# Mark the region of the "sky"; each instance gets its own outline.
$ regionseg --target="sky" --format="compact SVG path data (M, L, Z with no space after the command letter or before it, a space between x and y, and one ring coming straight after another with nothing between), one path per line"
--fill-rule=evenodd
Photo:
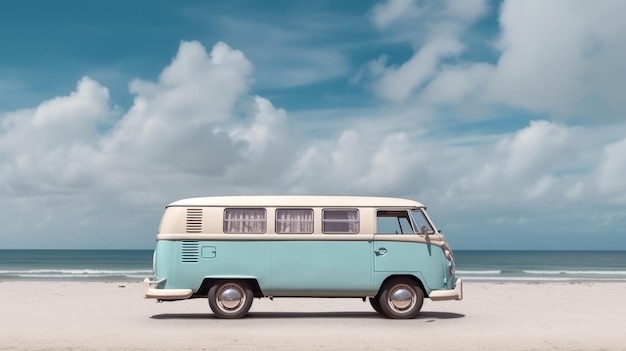
M152 249L162 210L169 202L188 197L219 195L280 194L364 195L407 197L423 203L454 249L626 250L626 22L622 20L626 2L619 0L511 0L253 1L81 1L48 2L25 0L0 4L0 249Z

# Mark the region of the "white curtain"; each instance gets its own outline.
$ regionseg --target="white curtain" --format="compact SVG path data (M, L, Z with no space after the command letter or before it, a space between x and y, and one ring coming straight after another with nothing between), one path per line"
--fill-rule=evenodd
M358 211L350 211L348 212L348 216L349 232L352 233L358 233L360 228L359 227Z
M266 229L266 214L264 209L226 209L225 214L225 226L224 231L227 233L265 233Z
M324 213L324 232L347 233L358 233L360 228L359 229L359 225L358 210L325 210Z
M276 232L279 233L313 233L313 211L309 209L277 209Z

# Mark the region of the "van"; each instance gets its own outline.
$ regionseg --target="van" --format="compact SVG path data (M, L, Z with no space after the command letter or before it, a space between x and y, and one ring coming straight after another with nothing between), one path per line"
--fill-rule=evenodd
M423 204L409 199L384 197L340 196L242 196L202 197L179 200L166 206L159 227L153 261L154 277L144 279L144 298L171 301L195 298L206 298L215 316L219 318L240 318L248 313L254 298L303 297L338 297L368 300L375 311L389 318L408 319L418 315L425 298L435 301L463 299L462 281L456 277L454 255L444 236L430 219Z

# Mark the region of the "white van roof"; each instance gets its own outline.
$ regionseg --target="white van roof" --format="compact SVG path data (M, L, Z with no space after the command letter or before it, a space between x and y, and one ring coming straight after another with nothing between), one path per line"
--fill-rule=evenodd
M218 196L186 198L171 203L166 207L175 206L218 207L243 207L247 206L254 207L426 207L421 203L410 199L389 197L359 196L331 196L309 195L251 195L249 196Z

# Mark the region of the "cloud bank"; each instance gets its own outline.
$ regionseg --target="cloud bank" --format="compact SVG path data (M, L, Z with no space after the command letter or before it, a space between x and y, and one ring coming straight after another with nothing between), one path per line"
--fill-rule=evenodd
M209 50L197 41L182 41L175 56L154 81L135 79L128 84L134 103L126 110L114 104L106 87L86 76L78 81L75 90L30 108L0 113L0 172L3 236L11 237L14 247L151 247L162 206L181 197L224 194L300 193L313 194L363 194L413 197L428 204L464 248L475 248L474 239L487 236L497 245L515 245L551 233L550 225L571 226L558 218L574 213L581 224L573 231L614 233L626 222L623 206L626 202L626 145L624 117L626 102L618 94L626 88L621 66L626 50L623 25L606 20L622 3L504 1L500 11L500 33L493 47L499 52L496 62L464 61L464 32L484 17L489 5L484 1L450 1L424 6L418 1L390 0L375 6L369 14L373 26L386 35L409 44L415 51L405 62L391 66L383 55L363 65L368 73L360 79L382 103L365 114L330 116L304 122L252 91L255 71L244 53L220 41ZM484 118L506 119L502 111L524 111L534 117L519 130L449 132L447 125L472 119L462 113L444 114L444 106L459 112L469 106L488 112ZM318 136L313 129L332 124L331 132ZM481 230L468 232L478 224Z

